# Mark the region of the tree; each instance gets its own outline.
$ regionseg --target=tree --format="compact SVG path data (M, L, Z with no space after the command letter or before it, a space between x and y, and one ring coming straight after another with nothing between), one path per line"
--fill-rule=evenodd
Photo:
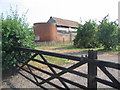
M1 14L1 18L0 19L2 22L2 66L3 70L9 69L13 67L15 62L16 62L16 60L15 56L18 57L19 57L15 51L15 47L23 47L34 48L34 44L33 43L34 37L33 33L31 33L29 26L29 25L26 20L27 20L25 16L25 14L24 14L21 16L19 16L18 12L15 10L14 12L11 8L10 11L11 12L7 15ZM31 54L27 54L28 56Z
M117 22L110 22L109 20L109 16L108 15L104 17L102 21L103 22L100 22L98 34L99 40L98 38L100 44L101 43L104 47L104 49L109 49L116 48L116 47L118 43L118 27L116 23Z
M118 28L118 44L120 47L120 28Z
M74 44L76 47L85 48L89 48L98 47L98 44L96 36L97 30L97 25L95 21L89 20L88 22L86 21L84 25L82 25L80 24L77 31L77 34L74 40Z

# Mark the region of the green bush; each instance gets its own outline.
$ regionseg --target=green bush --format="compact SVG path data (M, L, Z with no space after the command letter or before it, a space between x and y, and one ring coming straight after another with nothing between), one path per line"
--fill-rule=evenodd
M118 44L120 47L120 28L118 28Z
M30 30L33 28L29 28L29 25L26 20L28 19L25 18L25 14L24 14L21 16L19 16L18 12L15 10L14 12L11 8L10 11L11 12L7 15L1 14L1 18L0 19L2 22L2 69L4 70L9 69L13 67L17 57L19 58L19 57L15 51L15 47L23 47L34 48L33 39L34 41L34 36L32 31ZM23 54L25 54L24 52ZM20 58L22 58L21 56Z
M77 32L77 34L74 40L74 44L76 47L85 48L93 48L103 46L105 50L112 49L116 49L117 45L119 46L120 44L120 28L118 28L118 25L115 20L113 23L112 21L110 22L108 18L109 18L108 14L107 16L103 18L103 19L98 26L95 21L91 21L91 20L87 22L86 21L84 25L79 25Z
M96 37L97 29L98 28L96 22L94 21L89 20L88 22L86 21L84 25L79 25L77 32L77 34L74 40L74 44L76 47L85 48L94 48L99 46L98 42Z
M116 48L116 47L118 44L118 24L117 26L116 22L110 22L108 18L109 18L108 14L107 16L103 18L102 22L100 22L98 34L99 40L98 38L99 43L101 43L103 47L104 45L104 49L111 49Z

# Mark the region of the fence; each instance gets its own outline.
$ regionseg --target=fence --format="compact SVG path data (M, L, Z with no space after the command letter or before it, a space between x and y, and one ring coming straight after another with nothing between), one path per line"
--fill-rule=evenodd
M70 41L66 42L57 42L52 41L48 42L37 42L35 43L41 46L66 46L73 45L73 44L72 40L70 43Z
M91 50L88 51L88 55L86 56L80 56L82 57L68 55L56 53L44 51L31 49L19 47L20 48L16 48L21 58L22 57L27 57L21 55L21 52L28 52L33 54L32 57L28 58L28 60L21 62L23 60L17 60L17 65L19 73L27 79L29 80L38 86L44 89L48 89L42 85L46 83L56 88L61 89L70 89L67 83L68 83L79 88L85 89L88 88L97 88L97 82L104 84L117 89L120 89L120 84L119 80L118 80L106 69L107 67L112 68L118 70L120 70L120 63L106 62L108 61L97 60L97 51ZM71 60L76 61L78 62L69 67L64 67L50 63L49 63L43 55L51 56L55 57L68 59ZM82 85L71 80L67 79L61 76L66 73L68 72L82 77L83 77L87 79L87 86ZM46 71L41 68L38 68L29 64L30 61L35 61L35 62L47 65L51 71L51 72ZM88 73L83 73L79 71L73 70L76 68L82 65L86 64L87 62L88 68ZM97 68L98 66L111 81L106 80L97 76ZM35 74L32 70L33 69L34 69L46 74L50 76L51 77L46 78L46 79L41 77L41 76ZM57 84L50 81L54 79L56 78L61 82L63 86L55 85ZM30 74L35 78L33 79L32 79L28 77L21 72L21 70L26 72ZM42 60L35 59L35 58L38 54L40 56ZM61 70L60 72L56 72L54 68ZM25 65L26 67L27 65L28 69L24 68ZM42 80L39 83L38 79Z

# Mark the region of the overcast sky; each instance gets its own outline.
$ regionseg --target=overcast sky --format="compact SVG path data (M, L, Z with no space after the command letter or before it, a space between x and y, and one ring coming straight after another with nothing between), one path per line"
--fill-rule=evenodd
M109 14L111 20L115 20L118 19L118 3L120 0L0 0L0 13L8 11L11 5L15 10L17 4L18 10L18 12L21 13L26 12L29 8L28 14L27 12L28 23L29 21L30 25L33 25L33 23L40 22L46 22L50 17L51 16L66 19L75 21L79 22L81 17L83 21L91 19L97 19L97 21L101 20L102 18L108 14Z

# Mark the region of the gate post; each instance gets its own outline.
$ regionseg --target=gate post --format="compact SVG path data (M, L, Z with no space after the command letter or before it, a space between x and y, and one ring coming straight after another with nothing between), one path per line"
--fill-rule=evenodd
M87 87L90 88L97 88L97 83L95 79L95 78L97 75L97 65L94 59L97 59L97 51L95 50L88 50L88 58L92 61L88 62L88 73L89 77L87 83Z

